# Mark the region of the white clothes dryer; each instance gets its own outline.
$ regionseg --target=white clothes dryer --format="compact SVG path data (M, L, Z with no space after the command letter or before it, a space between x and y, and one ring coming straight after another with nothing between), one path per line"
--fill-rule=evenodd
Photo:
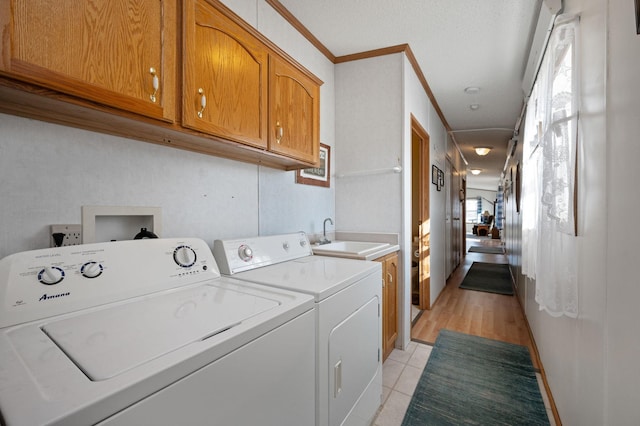
M269 286L312 295L315 301L317 350L316 389L316 424L321 426L334 425L370 425L381 403L382 385L381 340L381 303L382 281L381 265L377 262L319 256L313 256L307 236L303 232L290 234L231 240L215 240L214 245L214 255L223 275L230 275L238 279Z
M204 241L191 238L179 239L148 239L64 247L17 253L0 260L0 423L8 425L266 425L311 425L315 423L314 304L312 296L253 284L220 275L211 251Z

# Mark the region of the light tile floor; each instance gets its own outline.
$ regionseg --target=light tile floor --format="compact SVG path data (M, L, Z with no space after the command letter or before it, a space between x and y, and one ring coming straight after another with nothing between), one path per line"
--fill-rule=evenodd
M383 369L383 389L382 404L377 416L374 420L373 426L400 426L413 394L423 370L426 365L432 350L432 346L411 341L406 350L395 349L384 362ZM551 426L555 426L555 422L550 408L549 401L544 388L540 374L536 374Z
M395 349L384 362L383 369L383 403L374 422L374 426L400 426L416 386L431 353L431 346L411 341L406 350Z

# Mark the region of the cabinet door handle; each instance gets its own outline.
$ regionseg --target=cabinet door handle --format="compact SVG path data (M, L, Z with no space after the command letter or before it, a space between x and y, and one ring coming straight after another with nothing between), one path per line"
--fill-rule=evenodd
M159 89L159 78L157 74L156 70L153 66L148 70L152 77L152 85L153 91L150 95L150 100L155 103L157 99L156 95Z
M203 113L206 107L207 102L206 97L202 88L198 88L198 94L200 94L200 105L201 109L197 112L198 117L201 118L203 117Z
M276 143L280 144L283 137L283 127L281 126L279 121L277 122L276 123Z
M389 283L393 283L393 277L391 273L387 273Z

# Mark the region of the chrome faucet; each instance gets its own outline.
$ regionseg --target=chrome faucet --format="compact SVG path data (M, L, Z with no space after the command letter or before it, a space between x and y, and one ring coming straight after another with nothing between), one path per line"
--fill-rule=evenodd
M328 220L331 224L332 225L334 224L331 218L329 217L325 219L323 225L323 238L320 242L321 246L323 244L328 244L332 242L326 238L326 224Z

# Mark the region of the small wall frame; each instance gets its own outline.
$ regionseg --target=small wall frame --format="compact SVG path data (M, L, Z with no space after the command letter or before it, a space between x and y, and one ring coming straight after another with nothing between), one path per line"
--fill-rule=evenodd
M330 146L321 143L319 153L320 159L320 163L318 167L299 170L296 173L296 183L330 188L330 164L331 160L330 155Z
M443 171L436 166L432 164L432 184L435 184L436 186L437 191L441 191L441 189L444 185L444 175Z

